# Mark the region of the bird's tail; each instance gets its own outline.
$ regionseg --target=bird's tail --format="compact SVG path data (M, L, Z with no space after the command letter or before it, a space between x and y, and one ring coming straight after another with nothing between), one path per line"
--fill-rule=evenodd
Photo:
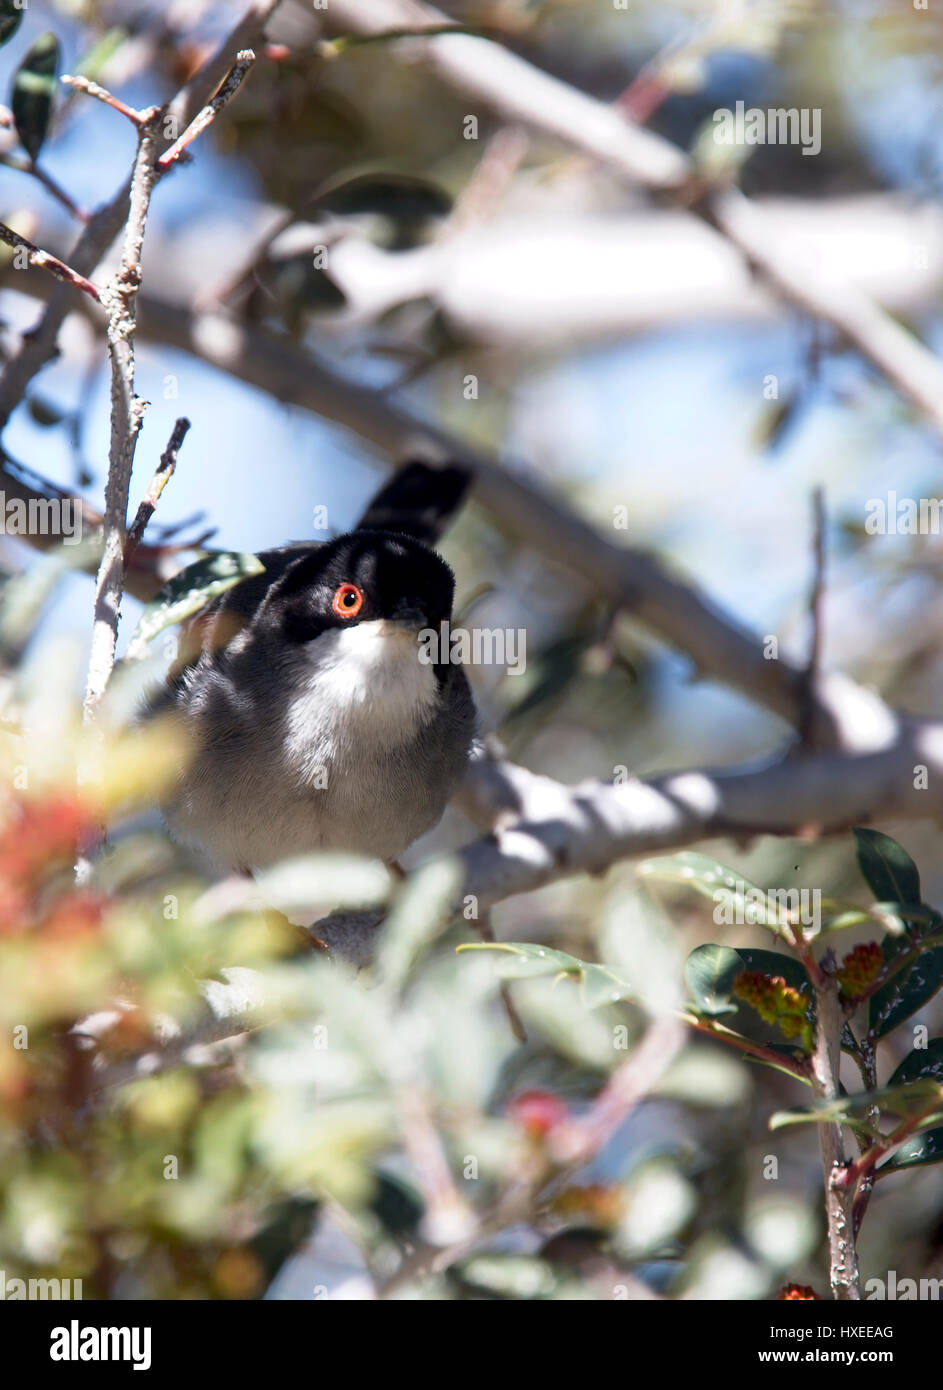
M460 465L450 464L436 465L415 460L404 463L373 498L357 524L357 528L392 531L410 535L428 544L436 544L464 500L471 482L470 470Z

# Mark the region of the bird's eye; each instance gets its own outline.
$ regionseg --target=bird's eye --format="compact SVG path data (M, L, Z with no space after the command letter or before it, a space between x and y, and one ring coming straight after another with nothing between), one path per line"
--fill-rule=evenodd
M332 607L334 613L343 618L350 618L359 613L364 601L364 595L361 589L352 583L344 583L338 587L333 598Z

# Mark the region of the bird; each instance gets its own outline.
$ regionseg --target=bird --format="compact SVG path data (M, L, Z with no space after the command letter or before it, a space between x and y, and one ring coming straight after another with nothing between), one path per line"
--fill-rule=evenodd
M395 864L410 844L437 822L464 774L476 732L476 708L466 673L445 643L422 648L422 638L452 619L455 575L434 547L471 483L463 467L412 460L402 465L371 502L353 530L326 541L293 544L258 554L264 571L239 582L189 621L182 636L178 659L161 690L148 701L145 717L169 716L181 724L187 753L161 807L174 839L203 852L221 869L251 874L289 857L321 851L361 854Z

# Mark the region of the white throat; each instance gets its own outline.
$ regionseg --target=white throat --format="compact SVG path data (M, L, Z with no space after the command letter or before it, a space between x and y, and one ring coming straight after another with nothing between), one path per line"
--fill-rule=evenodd
M295 696L289 709L287 751L296 767L304 765L306 774L313 778L319 767L354 754L362 737L394 747L408 741L428 717L439 696L434 667L420 662L417 634L383 619L330 630L308 643L304 652L309 671L300 693Z

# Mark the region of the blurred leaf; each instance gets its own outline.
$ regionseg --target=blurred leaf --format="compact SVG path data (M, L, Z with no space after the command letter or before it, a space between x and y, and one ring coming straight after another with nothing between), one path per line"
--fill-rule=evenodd
M14 79L11 106L17 133L24 148L33 161L37 159L48 132L53 110L60 53L59 43L54 34L47 32L38 37L31 46L16 73Z
M716 910L721 908L738 922L767 926L780 936L789 919L788 913L775 897L708 855L686 851L676 855L644 861L638 867L638 873L645 878L684 884L715 903Z
M878 902L920 904L921 900L919 875L916 865L904 849L890 837L873 829L857 827L853 831L859 868Z
M106 31L74 65L71 70L74 74L84 76L92 80L102 80L104 67L129 37L129 31L119 26L114 26Z
M624 997L631 998L653 1016L676 1012L683 1000L681 977L682 960L676 932L654 898L648 892L627 890L626 885L622 884L609 894L598 936L598 949L612 965L606 964L624 988Z
M528 943L496 943L466 943L456 948L458 952L475 951L498 952L497 973L501 979L534 978L544 976L568 976L583 982L583 1003L590 1009L633 997L634 991L607 966L583 962L567 953Z
M384 927L376 962L377 976L396 990L403 985L413 964L425 946L437 935L449 918L462 882L461 867L456 859L438 859L424 866L413 875L404 887Z
M148 643L164 629L193 615L218 596L246 578L264 571L264 567L255 555L237 552L221 552L191 564L165 584L154 599L146 606L131 637L126 654L126 660L140 659L146 655Z
M772 453L776 452L783 444L796 425L805 405L805 393L800 387L789 392L781 399L772 401L760 417L753 431L753 437L757 447Z
M696 1193L674 1161L660 1157L644 1162L634 1169L625 1191L625 1210L615 1236L616 1246L626 1259L635 1260L647 1254L654 1253L677 1234L695 1212L697 1205Z
M730 1049L687 1047L677 1056L667 1071L650 1090L650 1096L676 1100L687 1105L712 1108L739 1105L748 1098L750 1091L749 1073L742 1063L742 1056L733 1054Z
M26 402L28 412L35 423L43 428L60 425L69 413L40 397L33 395L28 398Z
M379 241L388 249L398 251L419 245L430 222L447 216L452 206L452 199L438 185L427 179L393 172L378 171L359 175L335 185L318 194L305 209L307 217L324 211L340 216L361 216L368 214L381 221Z
M22 0L17 5L16 0L0 0L0 48L4 45L14 36L22 21L25 11L25 5Z
M253 897L255 888L269 906L289 916L326 904L333 908L364 908L379 905L388 897L392 881L389 871L381 862L360 856L329 853L299 856L284 860L254 876L254 884L247 883L247 897Z
M543 1261L528 1255L488 1255L476 1255L460 1266L461 1276L466 1283L500 1297L518 1300L528 1300L546 1297L552 1292L556 1281L552 1267Z
M449 23L450 24L424 26L419 28L393 28L370 34L354 34L339 36L335 39L322 41L317 50L323 59L333 60L353 48L393 42L410 38L422 40L437 36L469 35L476 37L495 37L495 30L484 27Z
M57 546L31 564L29 568L7 580L0 591L0 649L9 656L19 653L38 623L43 608L63 578L69 573L95 562L101 554L102 544L100 537L94 536L74 544Z

